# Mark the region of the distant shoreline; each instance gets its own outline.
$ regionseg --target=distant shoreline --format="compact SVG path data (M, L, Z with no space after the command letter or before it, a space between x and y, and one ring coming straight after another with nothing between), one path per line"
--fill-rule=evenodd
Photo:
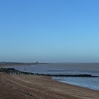
M10 66L15 65L30 65L43 64L50 64L48 63L41 63L37 62L31 63L27 63L15 62L0 62L0 66L7 66L12 65Z

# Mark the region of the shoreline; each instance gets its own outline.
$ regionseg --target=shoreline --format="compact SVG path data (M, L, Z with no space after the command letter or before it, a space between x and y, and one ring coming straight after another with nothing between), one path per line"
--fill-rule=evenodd
M66 84L61 82L55 81L57 80L52 80L51 77L46 76L34 75L24 75L8 74L0 73L0 95L1 99L7 98L8 99L13 98L11 97L15 97L14 96L10 94L14 94L15 95L17 99L28 99L26 98L31 99L98 99L99 95L99 91L95 90L91 90L91 89L78 86L74 85Z

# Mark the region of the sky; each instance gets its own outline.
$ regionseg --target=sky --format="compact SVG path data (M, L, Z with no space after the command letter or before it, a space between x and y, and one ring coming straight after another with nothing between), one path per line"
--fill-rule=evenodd
M0 61L15 62L33 62L37 61L42 62L73 62L99 62L99 0L0 0Z

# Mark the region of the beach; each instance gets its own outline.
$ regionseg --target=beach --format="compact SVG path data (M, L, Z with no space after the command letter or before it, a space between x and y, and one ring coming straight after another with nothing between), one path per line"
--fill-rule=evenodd
M59 82L51 79L52 78L47 76L33 75L22 75L10 74L0 73L0 99L99 99L99 91L93 90L86 88L81 87L72 85ZM2 65L1 67L3 67Z

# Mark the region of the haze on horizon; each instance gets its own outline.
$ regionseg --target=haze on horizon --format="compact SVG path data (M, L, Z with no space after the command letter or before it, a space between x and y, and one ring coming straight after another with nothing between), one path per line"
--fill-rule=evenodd
M42 62L95 62L99 62L99 0L27 0L1 0L0 3L0 61L29 62L33 62L37 61Z

